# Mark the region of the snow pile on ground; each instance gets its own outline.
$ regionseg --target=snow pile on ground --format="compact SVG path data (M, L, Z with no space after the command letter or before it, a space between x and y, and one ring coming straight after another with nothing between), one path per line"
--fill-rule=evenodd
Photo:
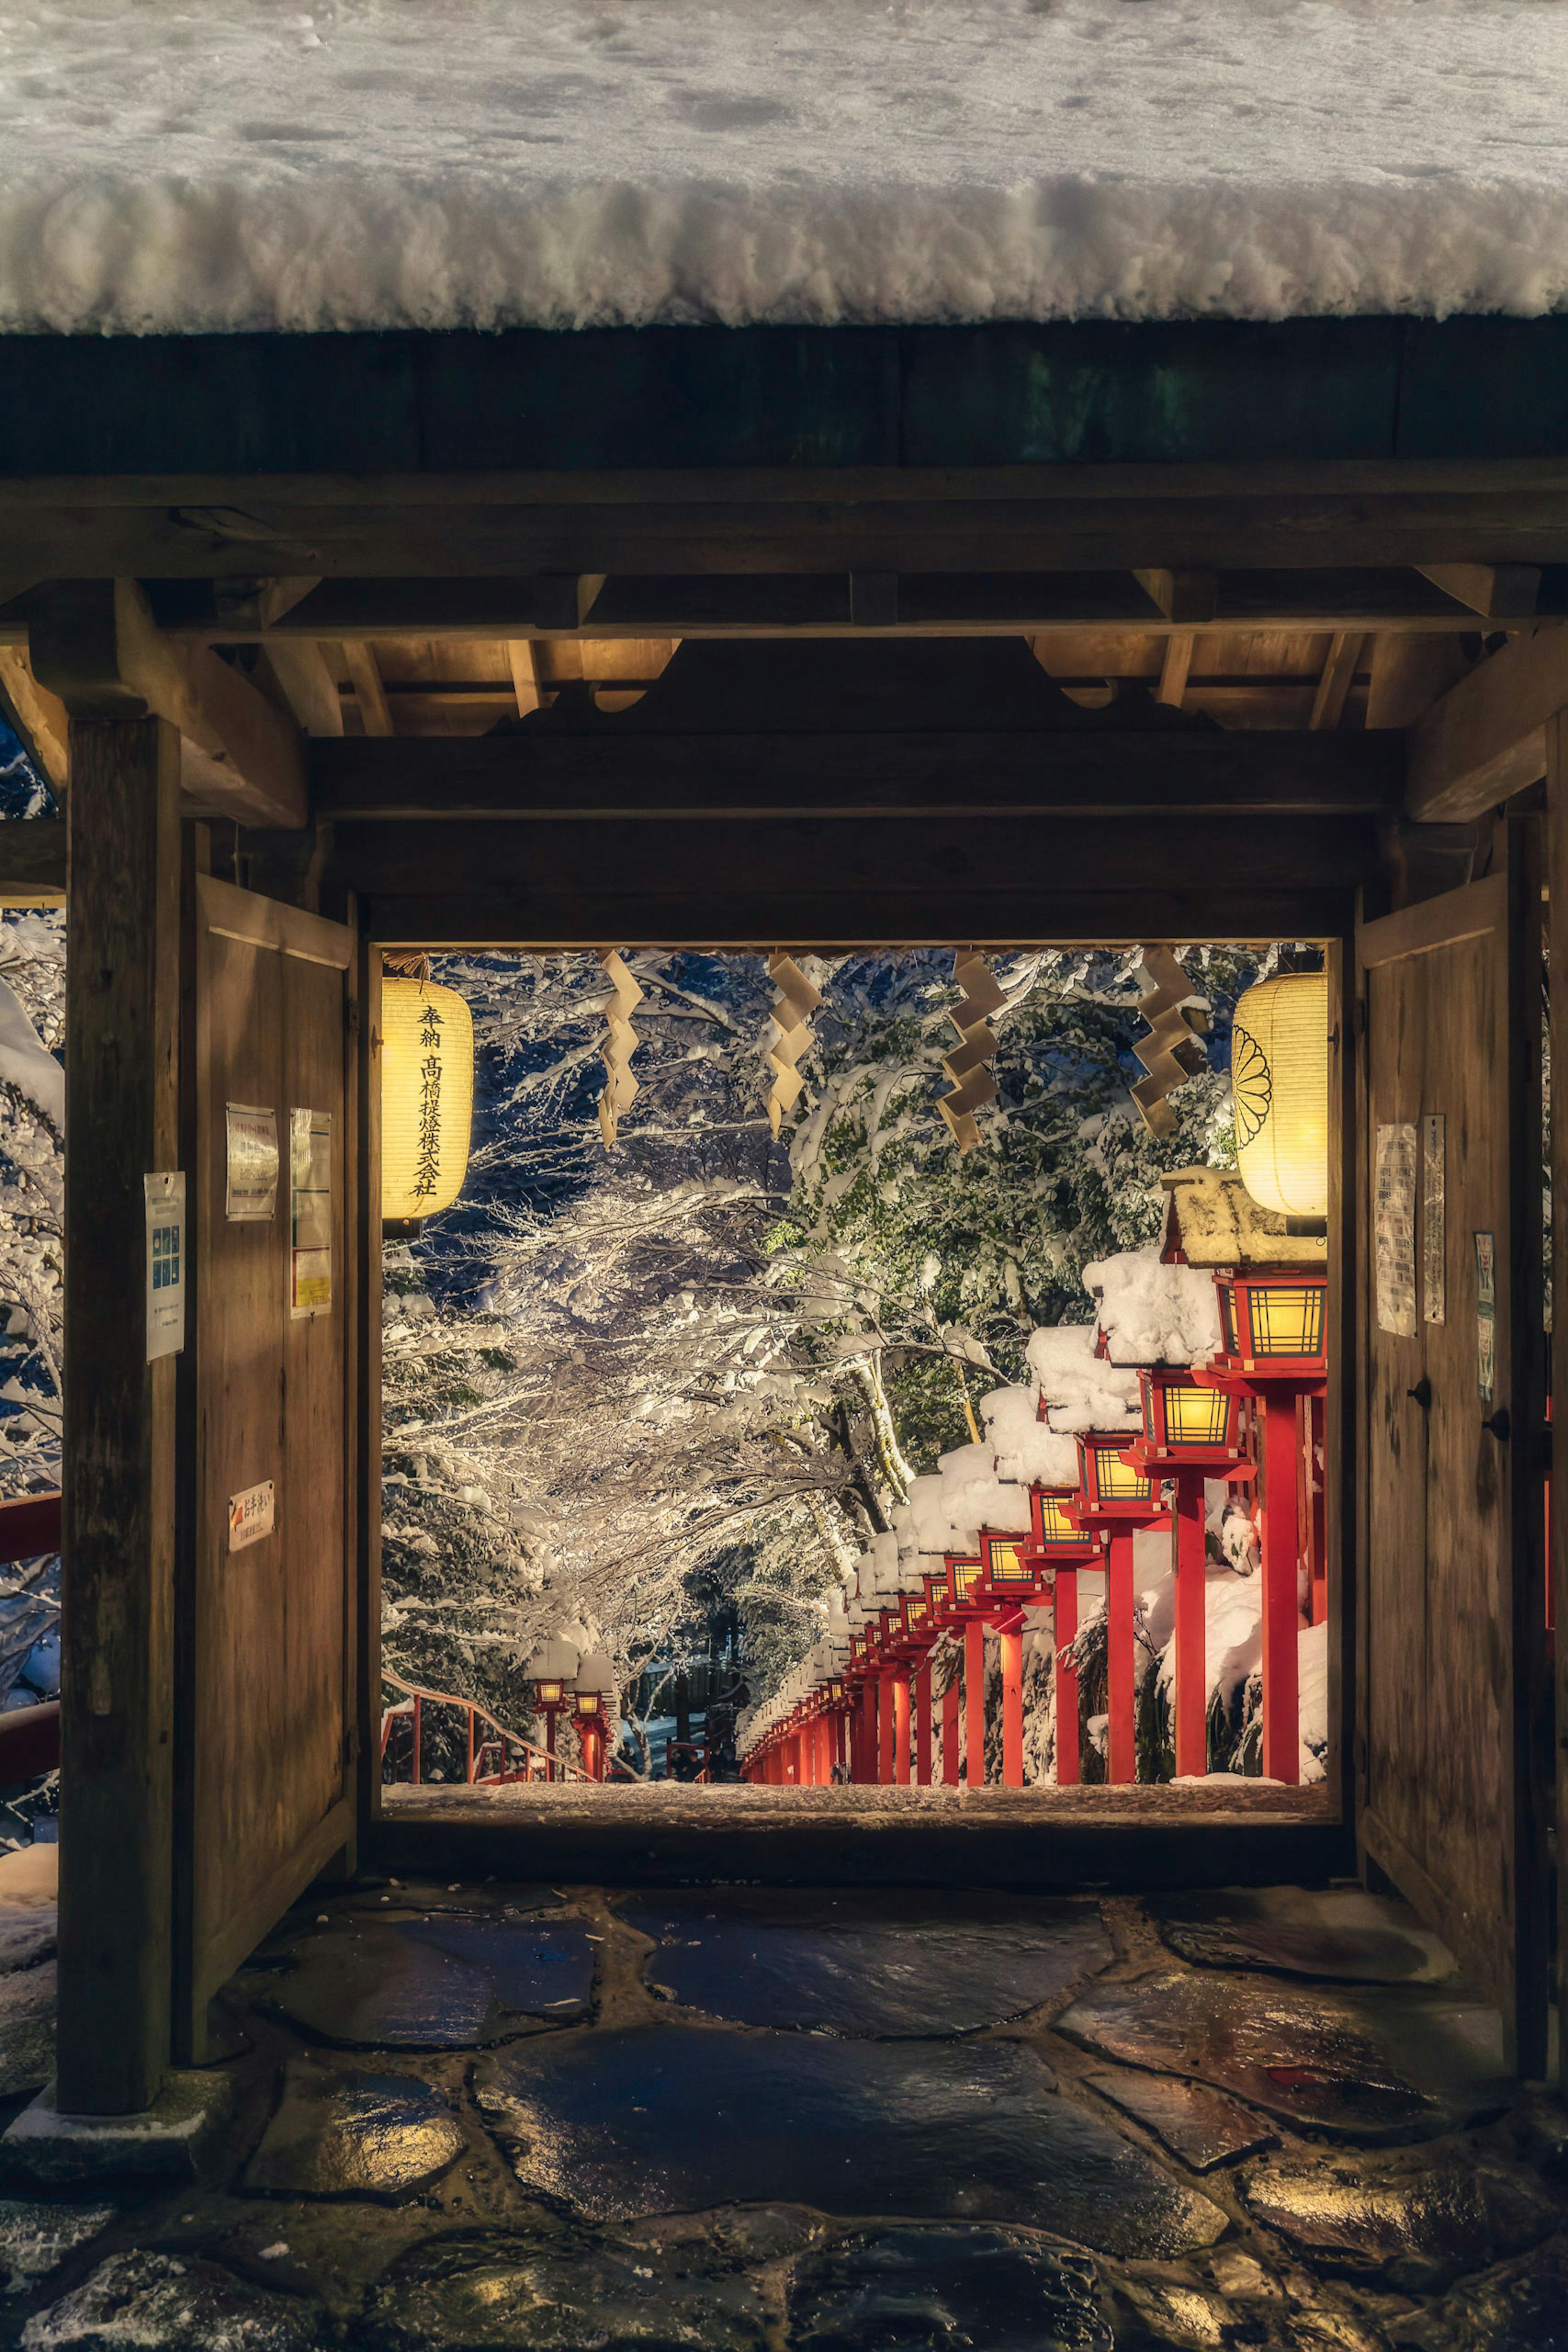
M1121 1253L1084 1266L1083 1284L1097 1301L1099 1327L1113 1364L1185 1366L1206 1361L1221 1347L1221 1337L1215 1279L1209 1271L1162 1263L1156 1247Z
M1071 1437L1058 1433L1038 1416L1036 1392L1028 1387L1009 1386L987 1394L979 1402L988 1443L994 1450L998 1475L1006 1481L1059 1486L1076 1486L1078 1478L1077 1447Z
M1137 1372L1099 1359L1094 1352L1096 1335L1093 1326L1063 1326L1035 1329L1026 1349L1026 1360L1046 1408L1049 1428L1061 1433L1132 1429L1143 1425Z
M891 321L1552 310L1568 292L1568 10L1547 0L671 0L616 11L567 0L204 0L200 9L46 0L1 18L0 322L10 329L110 331L768 321Z

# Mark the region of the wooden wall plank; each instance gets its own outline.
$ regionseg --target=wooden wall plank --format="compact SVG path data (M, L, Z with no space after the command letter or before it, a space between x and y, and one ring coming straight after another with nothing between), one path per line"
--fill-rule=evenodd
M116 2115L143 2109L156 2095L169 2053L171 1984L172 1605L175 1360L146 1363L144 1175L178 1165L179 906L178 738L165 720L73 719L69 926L78 946L68 966L67 1080L72 1140L66 1171L65 1452L58 2102L69 2113Z
M382 954L379 947L361 941L358 982L358 1303L355 1475L358 1589L356 1732L359 1822L367 1829L378 1820L382 1803L380 1743L381 1678L382 1411L382 1359L383 1284L381 1186Z

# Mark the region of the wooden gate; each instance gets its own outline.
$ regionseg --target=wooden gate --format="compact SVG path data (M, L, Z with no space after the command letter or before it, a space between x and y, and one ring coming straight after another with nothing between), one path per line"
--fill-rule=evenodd
M1545 2057L1547 1859L1542 1779L1531 1769L1544 1693L1542 898L1533 825L1510 824L1506 871L1361 927L1357 934L1358 1022L1364 1020L1361 1302L1366 1368L1360 1452L1363 1613L1357 1738L1358 1830L1363 1846L1502 2006L1512 2063L1539 2074Z
M186 1015L183 1162L189 1172L194 1286L190 1343L181 1365L183 1469L176 1608L175 2062L205 2055L208 2000L295 1896L354 1835L354 1704L353 1217L355 1196L355 939L350 929L205 877L194 877L193 991Z

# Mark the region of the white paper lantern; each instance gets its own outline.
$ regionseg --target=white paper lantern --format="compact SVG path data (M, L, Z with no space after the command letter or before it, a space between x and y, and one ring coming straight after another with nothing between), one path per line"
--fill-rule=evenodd
M382 1215L400 1222L424 1218L449 1207L458 1196L466 1172L471 1136L474 1059L472 1019L465 1001L455 990L417 979L388 977L382 982Z
M1238 1003L1234 1018L1231 1060L1239 1171L1247 1192L1262 1207L1288 1217L1322 1219L1328 1206L1328 997L1325 973L1284 974L1249 989Z

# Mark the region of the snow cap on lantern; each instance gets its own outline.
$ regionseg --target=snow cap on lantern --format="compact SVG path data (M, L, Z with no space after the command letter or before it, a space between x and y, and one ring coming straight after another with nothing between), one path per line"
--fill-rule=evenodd
M1251 987L1239 1000L1234 1015L1231 1058L1239 1171L1248 1192L1260 1205L1289 1217L1325 1217L1328 1199L1328 1001L1326 974L1287 973Z
M526 1674L535 1685L538 1703L543 1706L559 1705L564 1697L566 1685L576 1678L579 1664L579 1652L574 1644L559 1637L549 1637L541 1643L528 1663Z
M457 991L423 978L387 976L382 991L382 1187L383 1217L395 1221L416 1220L440 1213L456 1201L466 1173L472 1125L474 1053L472 1019L467 1003Z

